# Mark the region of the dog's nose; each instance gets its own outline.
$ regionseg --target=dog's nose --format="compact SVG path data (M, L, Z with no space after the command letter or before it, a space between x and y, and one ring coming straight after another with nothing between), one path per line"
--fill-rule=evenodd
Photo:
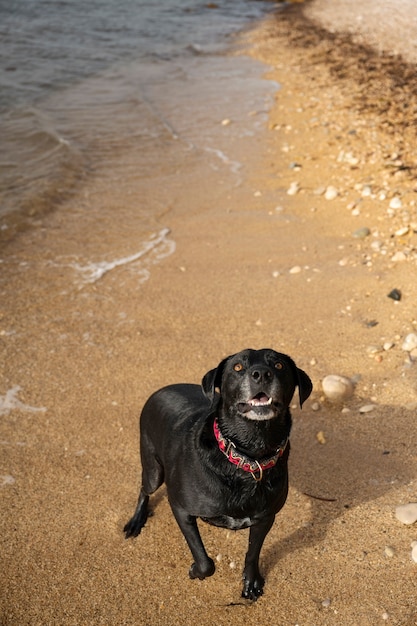
M252 379L257 383L259 384L261 383L265 383L270 381L272 377L272 373L270 369L266 367L255 367L251 372Z

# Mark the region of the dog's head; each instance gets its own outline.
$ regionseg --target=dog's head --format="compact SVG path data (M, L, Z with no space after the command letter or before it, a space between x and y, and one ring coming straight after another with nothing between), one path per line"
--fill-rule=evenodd
M226 411L243 416L248 419L260 421L269 420L286 413L296 388L298 385L300 407L312 392L312 382L306 373L295 365L294 361L288 356L269 349L256 350L246 349L223 360L217 367L206 374L202 381L203 391L212 404L216 397L220 398Z

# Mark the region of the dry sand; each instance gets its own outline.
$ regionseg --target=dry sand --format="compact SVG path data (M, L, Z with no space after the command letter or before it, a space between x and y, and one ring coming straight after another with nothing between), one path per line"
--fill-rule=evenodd
M9 626L58 624L206 625L235 623L286 626L417 624L416 564L410 560L411 542L417 539L417 526L402 526L393 515L397 504L417 500L416 455L417 365L400 347L406 334L417 331L416 301L417 239L415 128L415 68L386 55L381 58L346 35L330 34L301 16L299 6L278 20L269 19L248 37L254 55L269 64L269 77L280 83L267 127L247 158L252 176L240 189L215 189L199 168L175 190L182 210L171 211L164 220L177 244L176 252L151 267L151 279L142 284L128 266L111 271L95 283L78 286L73 268L55 263L59 252L69 257L83 249L87 258L102 258L105 248L117 251L119 258L135 251L135 223L126 186L121 194L103 185L79 202L80 212L61 210L9 244L2 255L1 322L2 378L2 624ZM201 530L209 553L219 561L215 576L205 581L189 581L187 573L191 558L162 492L154 499L155 513L138 539L125 542L121 529L133 511L138 489L137 417L145 398L157 387L170 382L196 382L226 354L248 347L270 346L289 354L311 375L316 389L302 411L294 407L289 499L267 539L260 561L267 580L264 596L253 606L240 600L241 575L248 531L232 533L202 525ZM357 377L356 392L344 410L323 400L319 382L328 372ZM104 216L97 231L87 226L106 212L94 210L113 204L122 210L119 223L108 223ZM337 2L338 18L351 13L351 3ZM339 193L330 201L321 192L332 184ZM393 196L401 198L403 209L388 211ZM386 296L394 287L402 291L400 303ZM318 3L323 16L330 15L333 3ZM371 234L361 239L352 234L366 226ZM286 194L292 183L299 183L296 195ZM358 412L365 405L375 405L368 414ZM3 394L20 384L7 400ZM164 200L162 187L154 191Z

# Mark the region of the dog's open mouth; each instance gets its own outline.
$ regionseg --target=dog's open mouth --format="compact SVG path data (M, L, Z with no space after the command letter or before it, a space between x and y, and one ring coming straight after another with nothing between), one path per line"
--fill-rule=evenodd
M246 402L242 402L238 403L238 408L241 413L247 413L251 411L258 411L262 412L262 410L271 408L273 402L273 398L262 392L256 395L252 398Z

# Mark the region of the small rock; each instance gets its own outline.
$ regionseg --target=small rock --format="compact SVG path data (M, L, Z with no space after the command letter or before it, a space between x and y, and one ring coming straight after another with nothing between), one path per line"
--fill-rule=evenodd
M336 401L342 401L352 396L354 392L354 385L351 379L344 376L336 375L328 375L323 379L322 384L323 391L328 399Z
M315 412L319 411L321 407L320 408L320 404L319 402L316 402L312 403L311 407L314 412Z
M363 239L364 239L370 235L371 233L370 229L367 227L362 227L353 232L352 234L354 238Z
M409 233L409 228L408 226L400 228L396 232L395 230L395 235L399 237L403 236Z
M402 262L406 260L407 258L406 254L404 252L400 251L397 251L391 258L391 260L394 262Z
M412 549L411 554L411 558L414 563L417 563L417 543Z
M385 546L384 553L386 557L392 558L395 554L395 550L393 547L389 546Z
M289 271L290 274L297 274L301 272L302 270L303 269L299 266L293 266Z
M319 431L316 435L316 438L319 443L323 445L326 443L326 439L323 431Z
M381 351L381 348L377 346L373 345L369 346L368 346L366 350L369 355L372 356L373 356Z
M402 350L410 352L416 348L417 348L417 334L415 333L409 333L405 338L403 343L402 346Z
M287 191L287 194L291 196L293 196L297 194L300 189L300 186L298 182L292 182L290 185L290 186Z
M324 195L325 199L330 200L332 200L336 198L339 194L338 190L333 186L328 186L325 191Z
M376 408L376 405L374 404L367 404L369 405L365 405L359 408L359 413L363 414L368 413L372 411Z
M402 207L402 203L401 199L397 196L396 196L392 198L389 204L389 206L390 208L395 210L403 208Z
M400 301L402 296L401 291L398 289L394 288L394 289L390 291L386 296L396 301Z
M365 184L362 190L362 196L365 197L370 197L372 194L372 190L371 186Z
M409 525L415 523L417 520L417 502L413 503L410 503L397 506L395 511L396 517L401 523Z
M221 121L221 125L223 126L227 126L231 124L231 120L227 118Z
M321 603L324 608L328 608L331 604L331 599L329 598L327 598L323 600L322 603Z
M384 351L388 351L393 348L395 344L391 342L385 342L383 345L383 347Z

